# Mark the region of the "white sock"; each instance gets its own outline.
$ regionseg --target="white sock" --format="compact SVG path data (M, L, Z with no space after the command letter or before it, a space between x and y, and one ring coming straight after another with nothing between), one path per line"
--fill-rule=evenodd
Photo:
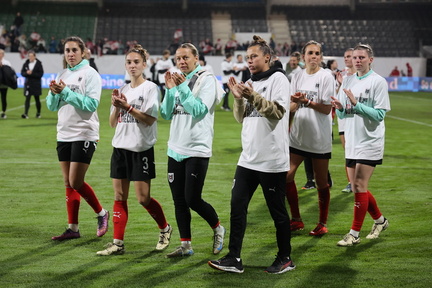
M103 209L98 213L97 212L98 216L102 216L102 217L106 215L106 211L107 210Z
M213 231L216 233L223 233L224 230L222 225L219 224L217 227L213 228Z
M169 230L170 226L169 224L164 228L159 230L162 232L167 232Z
M359 236L359 231L357 231L350 229L350 232L349 233L355 237L358 238Z
M68 224L68 228L74 232L78 232L79 231L79 227L78 224Z
M125 243L124 242L123 240L115 239L114 238L113 243L119 246L121 246Z
M384 217L382 214L378 219L377 219L373 221L377 224L382 224L383 223L385 218Z
M191 247L191 241L181 241L181 246L185 248L190 249Z

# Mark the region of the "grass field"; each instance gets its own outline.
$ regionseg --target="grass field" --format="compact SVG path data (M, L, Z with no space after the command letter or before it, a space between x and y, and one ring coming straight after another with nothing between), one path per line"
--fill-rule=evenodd
M21 119L24 100L21 89L9 90L7 120L0 119L0 191L2 206L0 210L0 287L256 287L432 287L432 239L431 226L432 192L431 186L432 172L431 142L432 138L432 95L425 93L391 93L392 110L386 117L386 147L383 165L377 167L369 187L374 194L383 213L390 220L390 228L378 239L368 241L365 237L373 223L368 215L361 234L363 243L353 247L337 247L336 243L349 231L352 218L353 195L340 192L346 185L343 152L334 126L335 137L330 168L334 181L331 197L328 234L319 239L308 236L308 232L315 227L318 216L317 192L313 190L299 192L301 212L306 225L305 230L293 234L292 241L292 257L297 266L296 270L280 275L268 275L262 271L273 262L276 249L274 228L260 189L251 201L242 257L246 272L242 274L228 274L211 269L205 262L218 258L211 254L212 231L202 219L194 213L192 225L194 256L183 259L166 259L164 254L154 250L157 241L158 231L156 224L132 196L129 202L129 220L125 239L126 255L100 258L94 254L112 239L112 228L102 239L95 236L96 220L92 209L83 201L81 205L80 220L81 238L59 243L50 240L52 236L63 232L67 223L63 183L55 150L56 142L56 113L49 112L43 102L42 119L35 119L35 106L31 106L30 119ZM216 115L214 147L204 191L204 198L215 207L223 224L229 229L230 189L238 156L241 150L240 135L241 125L235 122L232 114L218 109ZM92 185L104 207L112 211L113 197L109 168L113 131L108 124L110 91L104 91L99 112L101 123L100 142L86 179ZM158 177L152 182L152 194L163 206L168 219L176 229L173 204L166 178L166 144L168 136L169 122L159 118L159 137L155 147ZM301 168L295 180L299 189L306 181ZM174 230L170 251L179 244L179 232Z

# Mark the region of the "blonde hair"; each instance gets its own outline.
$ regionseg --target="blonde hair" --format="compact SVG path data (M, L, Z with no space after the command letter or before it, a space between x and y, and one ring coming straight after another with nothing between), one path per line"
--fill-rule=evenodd
M126 56L133 52L136 53L138 53L142 58L144 63L146 63L148 54L147 50L143 48L140 44L135 44L133 48L129 50L126 54Z

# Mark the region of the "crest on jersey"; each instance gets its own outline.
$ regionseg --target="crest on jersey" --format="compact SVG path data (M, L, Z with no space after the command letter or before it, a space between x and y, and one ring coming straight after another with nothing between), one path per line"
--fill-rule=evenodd
M174 173L168 173L168 179L169 183L173 183L174 181Z
M81 82L82 78L83 77L79 77L78 80L78 82Z

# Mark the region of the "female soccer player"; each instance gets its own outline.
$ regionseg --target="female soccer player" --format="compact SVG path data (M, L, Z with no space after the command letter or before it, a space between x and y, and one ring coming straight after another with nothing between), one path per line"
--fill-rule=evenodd
M78 217L81 195L98 215L97 236L101 237L107 232L109 215L108 211L103 209L91 186L84 179L89 166L99 138L99 122L97 108L99 104L102 87L101 77L94 69L89 66L89 62L83 58L85 53L85 45L82 39L72 35L64 40L64 59L67 65L66 69L60 72L50 84L50 91L46 99L47 106L50 111L58 111L57 138L57 151L66 190L66 203L68 215L68 228L62 235L52 237L52 240L62 240L80 237L78 222Z
M337 243L338 246L350 246L360 243L359 234L367 212L371 215L374 221L371 232L365 238L370 239L378 238L381 232L389 226L388 220L382 215L375 199L368 189L368 184L376 165L382 164L384 149L384 142L385 130L384 119L386 112L391 110L386 80L371 69L374 55L371 46L364 44L359 44L354 49L352 57L357 73L346 78L343 82L337 99L333 97L333 104L337 110L338 117L346 119L345 128L345 156L349 177L352 182L352 189L354 193L354 217L350 231L342 240Z
M161 206L155 199L150 196L151 179L155 178L154 145L156 141L157 129L157 119L160 95L160 91L156 84L145 79L143 73L146 66L147 51L140 45L136 45L126 53L126 69L130 77L131 82L118 89L113 90L111 103L110 126L116 129L112 142L113 150L111 161L111 175L115 196L113 212L114 243L108 243L107 248L96 253L100 255L123 254L125 250L124 245L124 236L128 218L128 199L131 181L133 181L137 200L155 220L160 230L159 240L156 246L156 250L164 250L169 244L172 228L167 222Z
M223 91L213 74L203 70L199 63L199 54L195 46L189 43L184 43L176 51L176 63L181 73L165 72L166 95L161 105L161 115L164 119L171 120L170 133L168 144L168 179L175 207L175 213L182 244L166 256L169 257L188 256L194 254L191 243L191 209L198 213L209 225L213 230L213 253L218 254L222 250L225 232L225 228L220 223L217 213L213 207L202 199L202 192L212 150L214 117L215 107L223 95Z
M294 269L295 265L290 257L291 251L291 241L290 220L285 204L285 191L286 175L289 168L289 139L288 135L289 115L289 101L290 89L288 80L283 69L272 66L272 58L273 52L265 40L256 35L247 50L247 61L251 74L251 81L237 83L234 77L230 77L229 84L235 98L234 105L234 116L239 123L243 123L242 134L242 151L234 177L231 202L231 226L229 252L225 257L215 261L209 261L208 264L213 268L228 272L243 273L244 269L242 264L241 255L242 244L246 228L248 209L248 205L258 185L262 187L265 199L276 229L276 236L278 251L275 261L265 271L269 273L280 274Z
M319 66L322 60L322 45L315 41L310 41L305 44L301 52L306 68L294 75L291 84L291 104L290 111L294 114L290 131L290 169L287 175L287 181L286 194L292 215L291 226L292 231L301 230L305 227L301 218L299 209L297 188L294 180L296 171L305 158L311 158L318 192L319 208L319 218L318 225L309 234L313 236L322 236L328 232L326 225L330 200L330 193L328 181L328 167L332 149L331 98L335 93L335 81L332 75Z

